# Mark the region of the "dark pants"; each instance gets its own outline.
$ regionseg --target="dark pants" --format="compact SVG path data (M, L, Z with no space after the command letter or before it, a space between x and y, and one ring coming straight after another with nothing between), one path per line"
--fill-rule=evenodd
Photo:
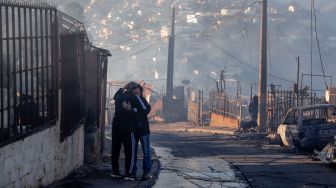
M112 128L112 152L111 156L112 164L112 171L115 173L119 173L119 160L120 154L121 146L122 144L124 148L125 160L125 174L130 174L133 168L134 162L133 157L134 159L135 141L133 132L127 131L121 131L116 128Z

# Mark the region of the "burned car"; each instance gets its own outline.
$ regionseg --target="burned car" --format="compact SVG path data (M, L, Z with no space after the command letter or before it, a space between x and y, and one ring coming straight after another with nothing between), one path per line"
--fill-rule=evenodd
M278 127L277 132L280 138L281 145L289 147L294 147L298 151L307 150L305 151L310 151L314 149L323 149L329 142L333 140L336 133L336 105L320 104L322 105L316 105L304 107L293 108L289 110L282 124Z

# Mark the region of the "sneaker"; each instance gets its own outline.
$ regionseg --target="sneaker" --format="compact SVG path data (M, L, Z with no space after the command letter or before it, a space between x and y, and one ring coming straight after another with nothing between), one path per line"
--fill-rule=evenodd
M142 180L149 180L152 176L151 177L148 173L144 173L142 176Z
M110 176L113 178L122 178L122 175L119 173L112 173Z
M137 178L133 175L131 174L125 174L124 179L125 180L131 181L135 181L136 179Z

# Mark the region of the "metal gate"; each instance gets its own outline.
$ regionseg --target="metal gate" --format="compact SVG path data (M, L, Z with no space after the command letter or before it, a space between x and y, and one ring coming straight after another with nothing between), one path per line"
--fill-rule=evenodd
M17 3L9 1L0 1L0 35L1 39L0 46L0 144L19 139L28 134L36 130L40 127L56 120L57 116L57 62L58 47L57 44L57 12L56 8L45 5L36 6L29 3Z

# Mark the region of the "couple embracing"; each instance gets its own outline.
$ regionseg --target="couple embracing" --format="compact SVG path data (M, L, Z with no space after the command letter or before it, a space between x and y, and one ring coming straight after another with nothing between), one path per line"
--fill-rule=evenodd
M151 107L143 96L143 87L133 81L118 90L114 97L115 103L115 112L112 124L112 172L111 176L115 178L123 178L127 180L135 180L137 177L137 162L138 144L140 141L143 151L143 173L141 178L145 180L149 179L152 163L151 159L150 136L149 124L147 116L151 109ZM125 160L125 174L121 175L119 168L119 161L121 146L122 144L124 148Z

